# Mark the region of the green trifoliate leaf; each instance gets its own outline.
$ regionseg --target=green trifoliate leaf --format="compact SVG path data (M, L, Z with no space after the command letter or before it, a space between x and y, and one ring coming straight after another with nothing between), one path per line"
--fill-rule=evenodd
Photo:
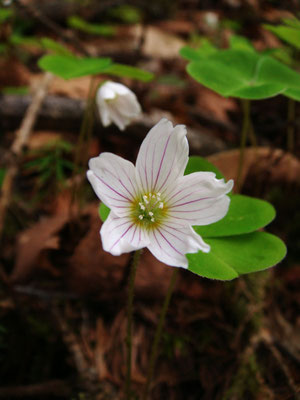
M108 11L109 15L123 22L130 24L135 24L140 22L142 17L142 14L139 8L133 6L128 4L124 4L116 7L109 8Z
M289 89L300 89L300 75L287 66L267 55L258 53L254 51L228 49L230 50L221 50L200 61L194 61L187 65L187 72L197 81L207 87L226 97L231 96L250 99L261 99L274 96L283 92Z
M223 174L219 171L217 167L216 167L206 159L199 156L192 156L188 158L190 159L189 160L185 170L184 175L187 175L196 172L204 171L213 172L216 174L216 179L220 179L224 178Z
M54 53L61 55L68 56L72 56L72 52L66 47L64 46L60 43L50 38L46 37L40 39L41 45L45 48L43 49L49 50Z
M276 35L278 37L290 45L296 48L296 49L300 49L300 22L296 20L294 21L297 21L295 26L287 26L281 25L275 26L267 24L263 25L264 28L270 31Z
M83 76L96 74L103 73L111 63L111 60L108 58L80 58L72 56L56 55L45 55L37 62L41 69L51 72L56 75L62 78L67 79L75 78Z
M212 54L218 51L218 49L214 46L206 39L202 39L200 47L196 48L195 48L188 46L184 46L184 47L180 49L180 55L184 58L190 61L197 61L202 60Z
M229 43L231 48L234 49L246 50L255 52L255 50L251 42L246 38L242 36L236 35L232 35L230 38Z
M104 203L100 203L98 211L99 213L99 215L103 223L108 217L110 212L110 208L105 205Z
M265 232L253 232L248 234L218 238L205 238L206 242L211 246L211 251L208 253L199 252L195 254L188 254L189 265L188 269L197 274L211 279L226 280L231 280L243 274L250 273L266 269L273 266L282 260L286 254L286 248L283 242L277 237Z
M232 195L229 210L225 217L221 220L215 223L205 226L193 226L196 232L203 237L217 237L237 235L249 233L266 226L268 224L275 218L276 213L274 207L269 203L263 200L242 195Z
M113 26L104 24L94 23L90 23L77 16L72 16L68 18L67 22L69 26L76 29L89 34L104 36L112 36L116 34L116 28Z
M109 66L108 66L104 72L104 73L120 77L125 77L134 79L139 80L145 82L151 81L154 77L154 74L148 71L136 67L115 63Z
M283 94L285 94L283 95L297 101L300 101L300 89L290 89L286 90Z

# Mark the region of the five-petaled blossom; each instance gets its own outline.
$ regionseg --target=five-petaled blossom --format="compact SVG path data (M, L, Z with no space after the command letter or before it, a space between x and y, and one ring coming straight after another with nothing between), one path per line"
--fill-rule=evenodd
M106 81L98 90L96 96L96 101L103 126L108 126L112 123L116 124L120 130L124 130L127 125L141 114L141 107L134 93L129 88L122 84L114 82Z
M144 140L137 156L136 166L124 159L111 153L103 153L89 161L89 169L87 176L97 195L111 210L100 231L104 250L116 255L147 247L157 259L169 265L187 268L188 262L185 254L201 251L210 252L210 246L193 230L192 225L206 225L217 221L224 217L228 210L230 199L226 194L232 189L233 181L217 180L213 172L197 172L183 176L188 160L188 145L185 126L181 125L173 126L171 122L166 119L161 119L150 131Z

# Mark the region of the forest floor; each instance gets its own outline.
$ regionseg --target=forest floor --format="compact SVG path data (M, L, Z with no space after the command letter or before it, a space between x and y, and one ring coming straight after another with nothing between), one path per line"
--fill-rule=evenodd
M99 234L101 223L98 212L99 203L85 177L86 166L76 174L67 166L73 163L91 80L95 84L108 77L85 77L67 80L47 75L38 68L37 61L45 51L29 43L15 44L9 41L15 27L10 23L0 25L0 41L10 48L0 59L0 184L6 171L12 172L12 191L2 186L2 199L6 196L4 219L1 223L0 281L0 399L122 399L126 363L126 301L130 254L115 257L102 250ZM274 268L226 282L207 280L181 268L167 317L152 385L151 399L190 400L291 400L300 398L300 321L299 312L300 188L299 103L295 104L295 119L287 123L288 99L281 95L270 99L252 102L251 117L259 148L247 147L241 193L270 201L276 207L277 217L266 230L277 235L287 244L287 257ZM242 120L241 103L236 99L222 97L192 80L185 71L186 62L179 54L180 47L188 43L196 43L203 35L222 47L227 47L229 36L234 33L247 37L258 50L282 45L278 38L262 28L262 22L275 23L300 11L295 0L285 10L281 2L224 0L217 6L211 1L192 1L137 3L136 9L145 16L134 23L125 22L123 14L109 13L110 3L103 2L101 9L73 4L74 10L69 9L66 2L53 2L53 10L43 1L15 1L14 12L23 23L23 34L32 37L51 37L81 55L80 50L92 56L110 56L116 61L134 65L155 73L155 80L145 83L126 78L120 80L135 92L143 108L143 116L122 133L115 125L103 129L96 111L93 131L85 149L85 161L103 151L110 151L134 162L141 142L151 127L163 117L187 125L191 154L207 157L229 178L236 177ZM151 344L172 271L144 249L135 284L132 380L136 399L140 398L145 382ZM116 30L112 36L96 36L70 29L64 21L73 12L86 19L113 24ZM35 115L34 127L25 142L26 150L15 160L11 151L20 128L24 129L24 116L39 91L43 100ZM291 123L297 135L292 151L287 151L286 132ZM45 169L38 169L32 161L53 157Z

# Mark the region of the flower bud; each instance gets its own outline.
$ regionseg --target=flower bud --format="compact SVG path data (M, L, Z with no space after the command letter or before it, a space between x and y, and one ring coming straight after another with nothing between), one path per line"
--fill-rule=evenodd
M127 125L141 114L141 107L134 93L123 84L107 81L99 88L96 97L96 101L103 126L108 126L112 123L116 124L120 130L124 130Z

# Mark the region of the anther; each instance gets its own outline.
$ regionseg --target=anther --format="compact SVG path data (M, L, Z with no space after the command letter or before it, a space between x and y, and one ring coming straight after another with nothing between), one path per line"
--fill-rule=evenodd
M149 203L148 198L145 194L143 197L143 198L146 204L148 204Z
M145 211L145 206L141 203L139 203L141 210Z
M152 216L151 221L151 222L155 222L155 220Z
M143 215L139 215L138 219L139 218L141 220L143 220Z
M164 207L163 202L160 202L158 207L161 209L163 209L163 205Z
M153 212L150 211L149 214L149 216L153 217L152 216L154 215Z

